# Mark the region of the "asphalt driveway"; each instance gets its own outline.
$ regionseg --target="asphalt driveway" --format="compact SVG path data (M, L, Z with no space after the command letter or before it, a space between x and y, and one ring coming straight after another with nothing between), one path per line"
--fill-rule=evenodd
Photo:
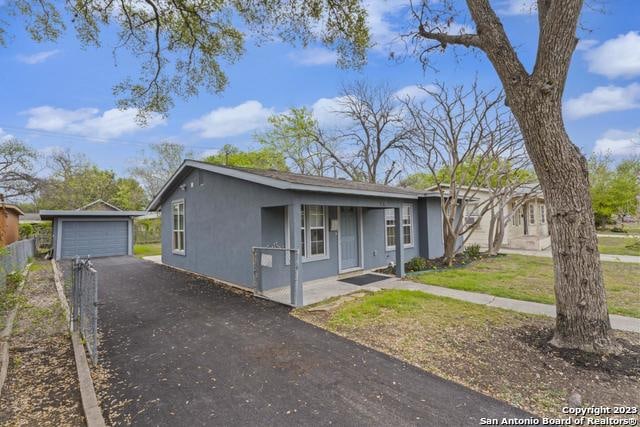
M288 315L289 308L232 292L202 279L150 262L130 257L94 259L100 282L100 330L102 334L100 359L110 373L110 397L101 401L108 423L143 425L257 425L265 426L304 425L457 425L478 425L481 417L526 417L530 416L508 405L432 375L400 361L314 327Z

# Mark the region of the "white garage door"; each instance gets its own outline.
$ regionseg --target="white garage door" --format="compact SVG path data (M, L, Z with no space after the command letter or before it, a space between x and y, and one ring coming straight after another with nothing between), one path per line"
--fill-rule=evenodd
M61 242L61 258L72 258L76 256L87 257L85 256L98 257L103 256L128 255L128 221L62 221Z

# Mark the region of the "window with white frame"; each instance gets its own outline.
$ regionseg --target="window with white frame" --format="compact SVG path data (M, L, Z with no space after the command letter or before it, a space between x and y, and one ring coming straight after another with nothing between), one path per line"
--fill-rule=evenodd
M516 211L512 218L512 222L514 226L519 227L521 221L520 221L522 214L522 209L520 206Z
M328 221L327 214L327 209L325 206L313 205L301 205L301 222L300 235L301 255L304 260L325 259L327 255L327 225Z
M308 257L324 256L326 253L326 218L324 206L310 205L306 209L308 213L307 217L309 241L308 247L309 245Z
M413 246L413 213L411 205L406 205L402 207L402 219L403 241L404 247L409 247ZM385 240L386 248L389 250L395 249L395 218L394 209L385 209Z
M529 218L530 224L535 224L535 206L532 204L530 204L529 207Z
M544 207L544 205L540 205L540 221L543 225L546 221L545 205Z
M185 254L185 216L184 201L182 200L172 202L172 249L173 253L181 254Z

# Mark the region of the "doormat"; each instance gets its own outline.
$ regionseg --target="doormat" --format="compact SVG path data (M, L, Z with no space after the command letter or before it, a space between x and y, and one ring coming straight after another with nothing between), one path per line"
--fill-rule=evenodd
M365 274L362 275L351 277L339 280L339 281L359 286L367 285L373 283L384 280L388 279L390 277L374 274Z

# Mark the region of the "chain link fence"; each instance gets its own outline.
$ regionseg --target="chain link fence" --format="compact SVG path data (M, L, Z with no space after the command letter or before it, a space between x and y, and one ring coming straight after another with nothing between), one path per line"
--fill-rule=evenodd
M71 291L72 327L73 331L79 331L83 339L93 363L97 364L98 342L97 331L98 309L98 274L91 263L90 259L82 259L78 257L73 260L72 267L72 287Z
M1 249L0 247L0 289L4 289L6 283L7 275L17 271L21 271L28 263L30 258L35 256L35 239L26 239L14 242Z

